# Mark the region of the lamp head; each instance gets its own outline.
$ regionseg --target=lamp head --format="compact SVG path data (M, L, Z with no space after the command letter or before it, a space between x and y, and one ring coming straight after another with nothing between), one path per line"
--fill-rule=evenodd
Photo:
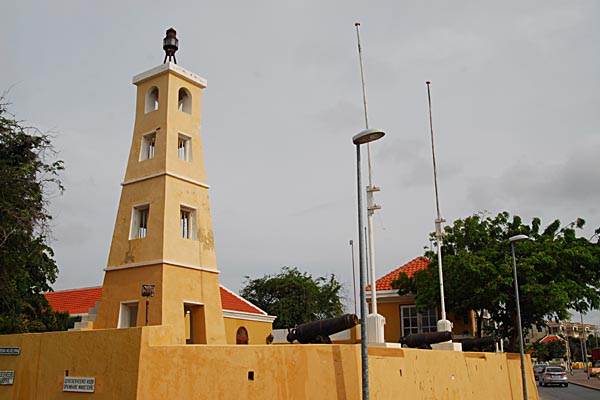
M368 143L382 138L386 134L382 131L377 129L366 129L357 134L353 136L352 140L355 145L360 145Z
M154 296L155 292L155 285L153 284L143 284L142 287L142 296L147 298L152 297Z
M531 239L527 236L522 234L518 235L516 235L509 238L510 243L512 243L526 240Z

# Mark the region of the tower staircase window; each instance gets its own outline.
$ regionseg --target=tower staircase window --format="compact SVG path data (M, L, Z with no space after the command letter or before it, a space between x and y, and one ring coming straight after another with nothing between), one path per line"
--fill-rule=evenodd
M145 105L145 113L148 113L153 111L158 110L159 101L159 91L157 87L152 87L150 88L149 88L146 94Z
M184 207L180 207L180 227L181 237L187 239L196 239L195 234L195 219L196 211L190 208Z
M142 138L141 150L140 155L140 161L154 158L155 153L156 137L156 133L154 132L144 135Z
M192 100L191 95L188 90L184 88L180 88L179 90L178 97L178 110L187 113L187 114L191 114L192 106Z
M138 239L145 238L147 235L149 212L149 205L144 205L142 206L138 206L133 208L132 225L131 230L130 239Z
M186 161L191 161L192 155L191 138L182 134L179 134L178 141L178 159Z

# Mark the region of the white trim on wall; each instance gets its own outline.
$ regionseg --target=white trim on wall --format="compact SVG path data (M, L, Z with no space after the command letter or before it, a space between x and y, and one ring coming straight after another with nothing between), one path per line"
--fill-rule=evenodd
M277 318L276 316L264 315L257 314L237 311L229 310L223 310L223 317L228 318L234 319L247 320L261 322L266 322L271 323Z
M143 181L162 176L168 176L182 180L186 182L194 184L202 187L208 189L211 187L208 184L177 174L166 171L162 171L164 172L160 172L153 174L144 176L144 177L132 179L130 180L121 182L121 186L125 186L131 184Z
M172 62L168 62L160 65L151 69L134 76L132 80L132 84L137 84L152 77L168 70L173 72L182 78L197 84L206 89L207 83L206 79Z
M160 259L161 260L154 260L146 262L136 263L129 264L125 265L110 267L106 267L103 269L105 272L109 271L125 269L156 265L165 264L176 266L213 273L217 274L221 273L218 270L187 264L177 262L173 261Z

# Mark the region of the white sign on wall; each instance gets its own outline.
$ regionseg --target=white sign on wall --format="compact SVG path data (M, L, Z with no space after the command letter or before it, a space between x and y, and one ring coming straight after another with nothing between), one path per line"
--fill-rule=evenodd
M0 371L0 385L13 385L14 381L14 379L15 371Z
M64 377L63 390L65 392L78 392L93 393L95 389L95 378L91 377Z
M20 353L20 347L0 347L0 355L19 355Z

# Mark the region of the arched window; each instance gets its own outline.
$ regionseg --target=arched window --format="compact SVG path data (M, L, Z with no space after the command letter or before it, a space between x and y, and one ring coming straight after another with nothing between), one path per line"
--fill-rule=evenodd
M148 113L157 110L158 108L159 91L157 87L153 87L149 88L146 94L145 109L145 113Z
M236 344L248 344L249 339L248 337L248 333L245 327L241 327L237 329L236 338Z
M179 89L178 98L178 110L187 113L187 114L191 114L192 110L192 98L190 93L187 89L183 87Z

